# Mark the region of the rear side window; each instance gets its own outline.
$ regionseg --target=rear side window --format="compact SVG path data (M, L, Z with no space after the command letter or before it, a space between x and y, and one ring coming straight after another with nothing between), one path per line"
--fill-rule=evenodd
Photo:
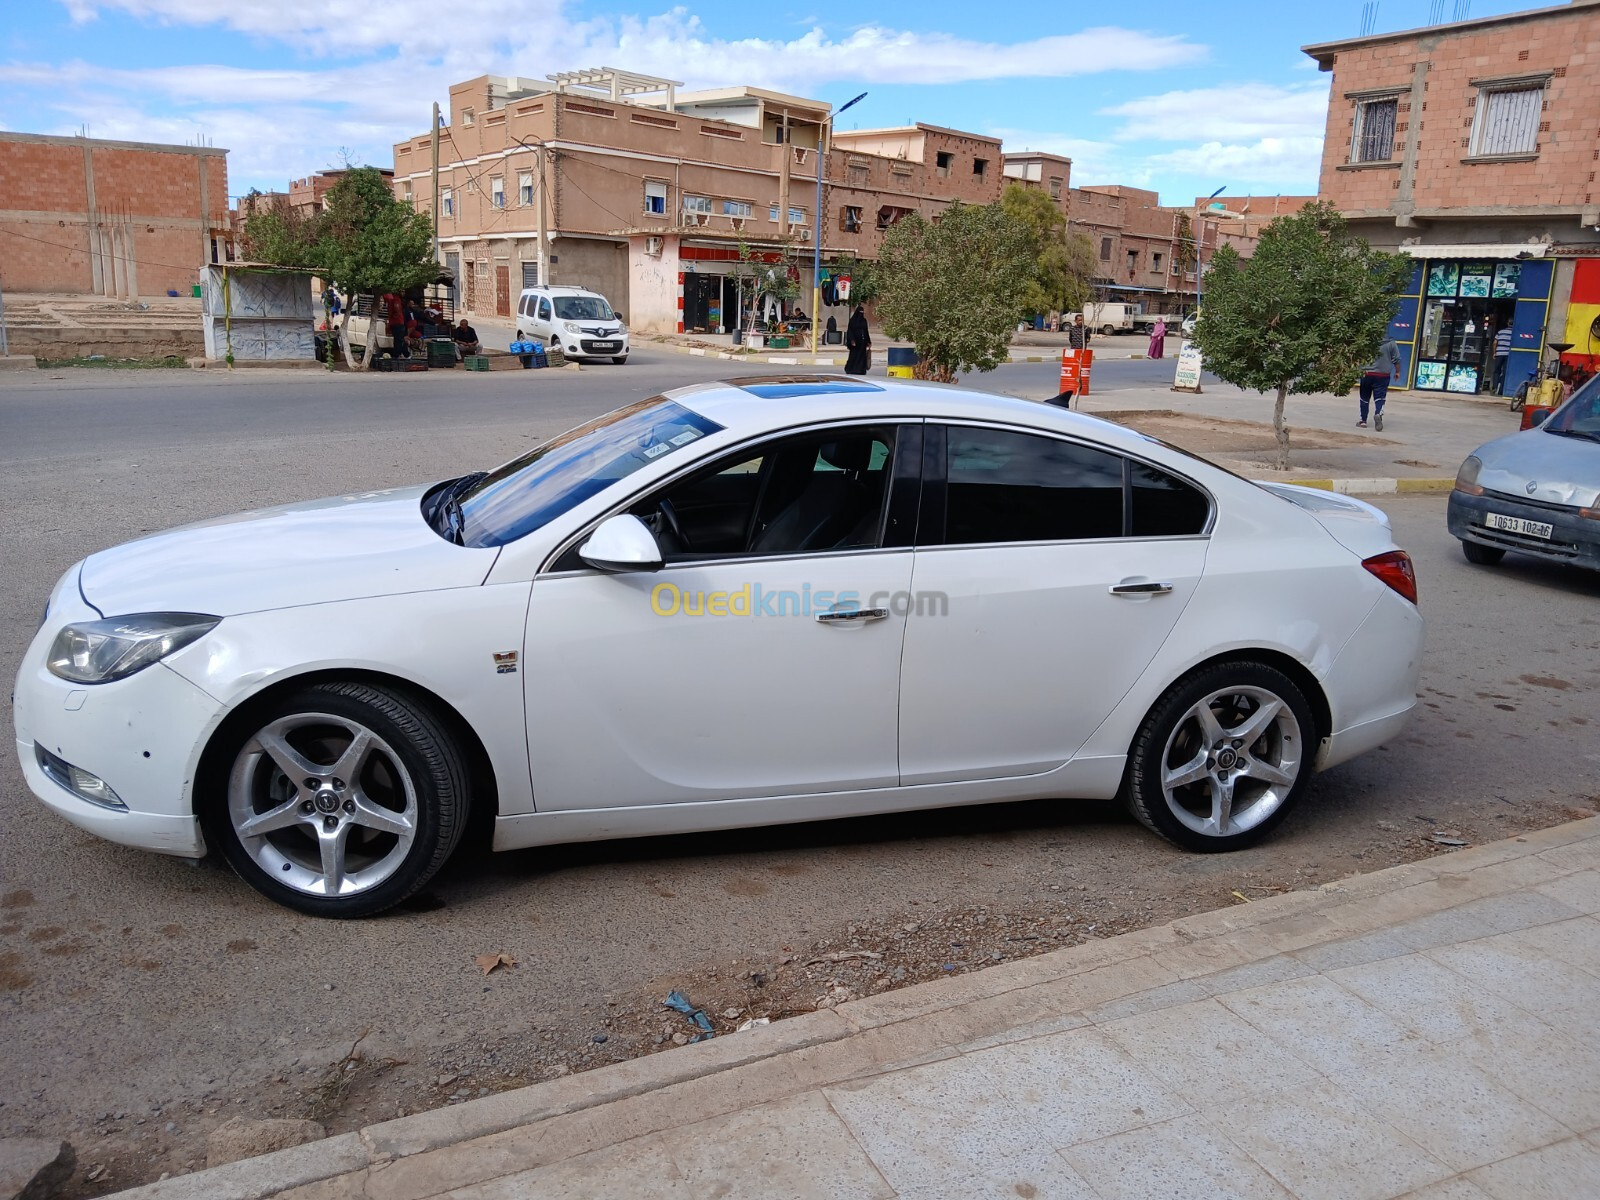
M1061 440L1005 430L951 427L947 436L946 544L960 544L1120 537L1123 529L1123 460L1116 455Z
M1204 532L1209 516L1209 502L1205 495L1192 485L1148 464L1130 460L1131 518L1131 535L1137 537L1156 537L1193 535Z

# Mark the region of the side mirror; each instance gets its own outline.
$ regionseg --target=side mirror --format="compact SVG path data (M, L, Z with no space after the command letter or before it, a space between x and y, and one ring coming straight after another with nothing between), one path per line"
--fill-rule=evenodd
M663 568L663 556L654 537L646 525L635 515L620 514L611 517L600 524L591 536L579 549L579 556L592 567L609 572L654 571Z
M1530 415L1530 427L1535 427L1543 424L1548 418L1553 410L1545 408L1535 408Z

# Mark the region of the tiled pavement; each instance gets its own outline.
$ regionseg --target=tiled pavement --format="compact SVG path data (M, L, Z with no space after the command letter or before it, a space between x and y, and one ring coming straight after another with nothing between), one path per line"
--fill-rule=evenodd
M1586 1200L1600 1195L1600 817L1467 851L861 1001L769 1027L348 1135L291 1152L141 1189L138 1196L510 1200L525 1197L825 1197L1283 1200Z

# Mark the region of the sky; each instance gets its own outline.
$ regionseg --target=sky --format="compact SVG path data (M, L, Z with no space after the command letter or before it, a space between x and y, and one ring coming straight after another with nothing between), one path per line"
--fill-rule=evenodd
M613 0L617 9L578 0L34 0L5 0L0 37L0 129L226 147L230 194L285 189L288 180L348 162L392 166L392 143L427 130L432 102L447 106L449 84L487 73L541 78L555 71L607 66L673 78L692 88L749 83L841 104L862 90L869 95L840 120L840 128L877 128L919 121L1001 136L1008 150L1045 150L1073 157L1072 184L1128 184L1157 190L1164 204L1183 204L1222 187L1225 195L1313 194L1316 188L1329 80L1298 47L1360 33L1364 0L1213 0L987 5L937 0L877 7L813 7L810 0L706 0L690 8L654 0ZM1484 16L1537 6L1523 0L1377 0L1376 31L1424 26L1435 9Z

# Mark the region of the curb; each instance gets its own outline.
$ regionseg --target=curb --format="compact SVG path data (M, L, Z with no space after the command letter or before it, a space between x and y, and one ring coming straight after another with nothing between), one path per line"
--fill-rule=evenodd
M686 346L668 341L653 341L649 343L670 352L692 356L756 364L781 365L809 365L842 367L846 361L843 357L807 356L775 356L736 354L705 347Z
M808 1088L866 1078L915 1062L957 1057L966 1049L1017 1040L1177 1002L1174 991L1327 944L1380 933L1403 919L1421 919L1476 901L1592 870L1600 855L1600 817L1591 817L1428 859L1182 918L1172 922L850 1002L747 1031L387 1122L312 1143L118 1192L114 1200L259 1200L320 1182L316 1196L367 1195L361 1173L387 1174L386 1194L434 1195L506 1175L538 1143L547 1163L682 1125L685 1112L712 1118ZM408 1191L395 1171L421 1175ZM417 1156L439 1154L431 1165ZM787 1067L773 1061L793 1054ZM650 1096L671 1087L671 1097Z
M1454 488L1454 478L1355 478L1333 479L1289 479L1275 481L1306 487L1353 495L1381 495L1448 492Z

